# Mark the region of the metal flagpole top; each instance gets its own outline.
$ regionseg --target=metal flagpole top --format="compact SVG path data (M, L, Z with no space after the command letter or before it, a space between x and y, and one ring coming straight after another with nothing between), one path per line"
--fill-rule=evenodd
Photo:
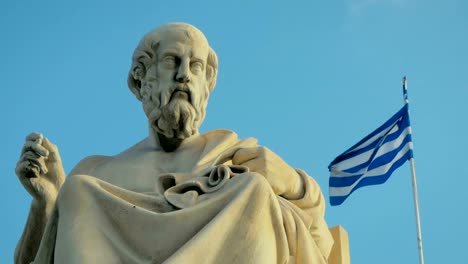
M406 104L410 103L409 102L407 91L407 79L405 75L403 78L403 87L404 103Z

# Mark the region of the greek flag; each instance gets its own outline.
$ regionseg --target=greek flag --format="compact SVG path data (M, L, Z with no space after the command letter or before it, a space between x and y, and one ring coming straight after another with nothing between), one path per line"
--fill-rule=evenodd
M347 197L358 188L369 185L383 184L394 171L408 160L414 156L412 152L413 146L411 136L411 130L408 111L408 104L405 104L399 111L381 126L342 154L333 160L329 166L330 173L329 188L330 202L332 206L338 205L342 204Z

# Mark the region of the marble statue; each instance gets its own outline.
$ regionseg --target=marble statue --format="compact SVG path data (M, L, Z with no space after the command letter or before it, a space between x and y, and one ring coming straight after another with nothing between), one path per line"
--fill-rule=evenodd
M28 219L15 253L15 263L247 263L327 263L333 241L324 218L324 200L318 184L302 170L292 168L268 148L258 145L254 138L239 139L235 133L227 130L216 130L200 135L198 130L204 118L209 95L216 85L218 65L217 56L202 32L190 24L174 23L161 26L144 36L135 51L128 77L128 86L142 105L148 120L149 136L116 156L91 156L82 160L66 177L57 147L41 134L33 133L27 137L16 170L19 179L33 199Z

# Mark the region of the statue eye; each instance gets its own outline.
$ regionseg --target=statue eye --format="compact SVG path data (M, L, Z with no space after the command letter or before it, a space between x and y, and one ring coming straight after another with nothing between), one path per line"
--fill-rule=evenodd
M202 71L203 69L203 64L200 62L195 62L191 64L191 69L193 73L198 73Z
M176 65L176 60L174 56L166 56L165 58L164 56L163 62L166 67L170 68L174 68Z

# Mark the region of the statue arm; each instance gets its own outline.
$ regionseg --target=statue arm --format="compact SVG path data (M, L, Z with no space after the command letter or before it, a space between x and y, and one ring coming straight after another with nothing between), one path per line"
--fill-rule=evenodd
M34 260L40 245L43 235L46 226L54 206L55 206L55 199L52 201L43 202L43 200L34 198L32 202L27 222L22 235L17 245L15 252L15 263L20 264L26 263L29 264ZM101 156L92 156L84 159L78 163L69 175L80 174L85 174L90 172L107 157Z
M274 193L289 200L296 200L303 196L304 196L304 179L299 173L276 154L268 148L261 146L257 146L253 147L244 147L240 148L233 154L232 161L233 165L242 165L248 167L250 171L259 173L264 176L272 188Z
M28 218L22 235L17 245L15 252L15 263L26 263L28 264L32 262L38 250L43 234L46 225L51 212L53 208L53 204L47 204L41 203L36 200L32 200L31 206Z
M316 181L304 171L300 169L296 169L297 174L300 176L302 186L301 195L294 199L289 198L288 200L309 214L317 218L323 218L325 214L325 205L326 203L322 193L320 187Z
M31 208L25 228L15 250L15 263L30 263L34 258L37 252L44 230L53 207L58 193L65 179L65 174L63 168L61 159L57 147L40 133L32 133L26 137L26 141L21 152L21 155L16 167L16 173L23 186L32 197Z
M302 210L307 215L310 220L306 222L310 231L320 250L324 256L329 256L333 243L333 239L325 221L325 210L326 202L318 184L314 179L305 172L297 168L296 171L302 179L303 187L302 195L297 199L287 199L287 201L293 204Z

